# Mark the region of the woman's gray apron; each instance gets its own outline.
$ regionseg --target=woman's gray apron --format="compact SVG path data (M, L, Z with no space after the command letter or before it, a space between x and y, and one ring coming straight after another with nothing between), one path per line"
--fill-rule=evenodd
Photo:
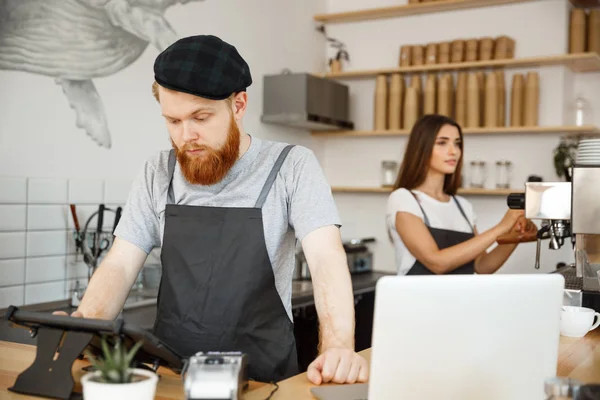
M460 204L453 195L452 198L461 213L471 228L471 233L462 232L453 230L434 228L431 227L427 216L416 195L411 190L411 193L415 198L424 216L424 222L440 250L446 248L459 244L474 237L474 230L463 209ZM435 273L430 270L417 259L406 275L432 275ZM473 274L475 270L475 265L474 260L447 273L450 274Z

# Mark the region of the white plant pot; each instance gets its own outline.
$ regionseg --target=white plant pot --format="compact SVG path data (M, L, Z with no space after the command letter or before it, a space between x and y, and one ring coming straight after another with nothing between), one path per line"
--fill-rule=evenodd
M134 375L143 376L145 379L136 382L120 384L112 384L93 381L92 379L100 376L100 371L90 372L81 377L81 382L84 400L133 400L153 400L155 396L156 386L158 381L158 377L154 372L142 369L133 369L132 372Z

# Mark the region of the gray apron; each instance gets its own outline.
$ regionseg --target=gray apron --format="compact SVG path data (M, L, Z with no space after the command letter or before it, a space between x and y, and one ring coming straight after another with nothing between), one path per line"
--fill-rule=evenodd
M471 233L435 228L431 227L427 216L416 195L411 190L410 192L415 198L424 216L424 222L440 250L459 244L474 237L474 230L463 209L460 204L453 195L452 198L461 213L471 228ZM434 273L418 260L417 259L406 275L433 275ZM447 273L450 274L473 274L475 270L475 265L474 260Z
M248 378L264 382L279 381L299 373L293 326L276 289L273 271L265 243L262 214L262 207L282 164L293 146L285 147L274 165L253 208L218 207L175 205L172 186L176 158L173 149L169 156L168 172L169 176L168 200L166 205L164 234L161 258L163 270L157 303L157 315L154 327L155 335L183 356L188 357L199 351L241 351L248 355Z

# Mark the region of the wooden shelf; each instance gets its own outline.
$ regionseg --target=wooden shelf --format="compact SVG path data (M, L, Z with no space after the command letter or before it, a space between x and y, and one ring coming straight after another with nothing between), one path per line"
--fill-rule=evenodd
M593 52L583 53L532 57L516 59L510 59L453 63L423 65L417 66L387 68L367 70L345 71L337 73L325 73L315 74L316 76L334 79L345 79L372 78L382 74L390 74L399 73L403 74L414 73L439 72L459 71L476 69L495 68L501 68L510 69L536 67L551 66L565 66L577 73L594 72L600 71L600 55Z
M600 128L593 126L544 126L540 127L506 127L484 128L463 128L463 135L481 135L534 133L532 134L560 133L565 134L565 136L573 136L600 135ZM410 130L393 130L377 131L373 130L369 131L351 130L340 130L338 131L313 131L311 135L316 136L343 137L370 137L393 136L406 136L410 134Z
M458 195L471 195L494 196L507 196L512 193L524 193L524 189L501 189L469 188L463 188L458 190Z
M502 189L468 188L462 188L458 190L458 195L471 195L494 196L507 196L511 193L522 193L525 191L521 189ZM391 193L392 188L386 187L332 187L332 191L335 193Z
M479 8L485 7L523 3L542 0L440 0L431 2L367 9L352 11L314 15L314 21L326 23L338 23L391 18L413 15ZM575 5L580 6L585 3L589 3L593 0L570 0Z

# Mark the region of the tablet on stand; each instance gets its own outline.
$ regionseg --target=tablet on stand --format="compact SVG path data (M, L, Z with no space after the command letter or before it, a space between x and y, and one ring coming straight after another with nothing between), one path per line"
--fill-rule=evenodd
M73 389L75 384L72 375L72 366L76 359L80 357L86 348L93 354L102 355L101 340L103 336L120 337L123 345L128 349L141 340L143 344L134 357L134 361L139 364L150 364L154 373L161 365L179 374L184 369L185 359L149 332L119 319L113 321L56 315L44 312L33 312L20 310L12 305L7 311L4 318L19 326L29 328L33 337L37 338L36 356L33 364L21 373L9 390L18 393L66 400L73 399Z

